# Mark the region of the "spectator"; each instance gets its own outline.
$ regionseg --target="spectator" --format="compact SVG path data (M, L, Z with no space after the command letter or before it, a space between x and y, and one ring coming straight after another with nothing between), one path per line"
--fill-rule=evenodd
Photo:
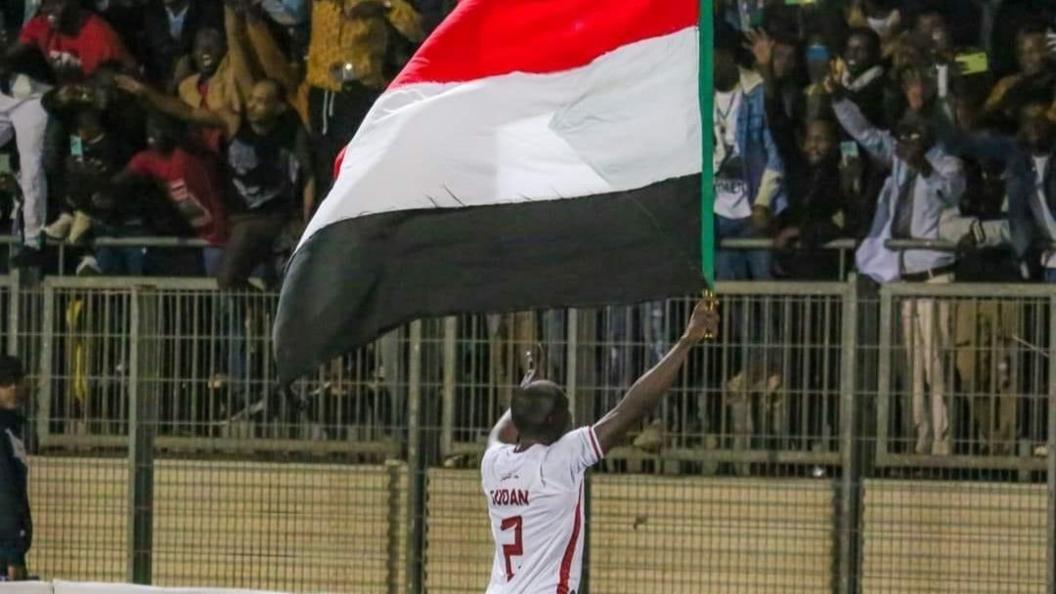
M824 85L825 80L831 71L832 63L832 53L827 45L820 35L814 35L809 39L805 52L805 59L809 83L804 92L805 109L804 120L831 117L831 99Z
M903 15L899 7L899 0L865 0L860 5L852 6L848 16L848 22L850 26L858 28L867 28L875 32L881 41L882 55L887 58L892 55L899 43L899 39L902 29Z
M146 79L163 89L173 90L183 77L178 78L177 65L190 60L198 32L204 30L219 30L223 24L219 3L211 0L161 0L148 3L144 17L144 63ZM211 76L215 71L215 59L212 64L213 69L207 76Z
M838 75L841 79L842 87L847 90L848 98L860 108L867 119L879 126L886 127L888 119L885 115L885 92L886 86L885 69L881 62L880 38L872 29L858 28L851 31L846 43L842 58L843 66L838 68Z
M158 110L193 124L220 129L224 136L223 156L231 185L229 196L231 212L229 241L218 273L220 288L235 289L246 287L251 272L269 258L276 241L292 216L305 220L312 209L315 197L315 183L312 173L307 134L294 115L287 107L281 86L268 79L254 84L244 115L228 110L193 109L182 102L158 92L131 78L118 77L120 87L141 98Z
M955 302L955 322L953 332L955 363L961 393L971 398L970 429L990 455L1015 455L1018 378L1021 363L1015 339L1023 330L1020 321L1024 310L1015 300L963 300ZM1008 245L1010 241L1008 214L1002 211L1007 187L1013 189L1018 185L1012 172L1005 173L1004 154L990 159L982 149L993 136L989 133L970 133L975 108L958 99L955 108L959 129L946 128L942 140L949 150L964 158L969 182L961 206L960 216L948 216L941 232L945 238L960 242L962 257L958 259L957 281L984 283L1006 283L1022 281L1018 260Z
M875 158L890 168L890 173L881 191L875 216L867 237L856 253L858 269L881 284L897 280L941 284L952 282L955 256L946 252L916 249L896 252L886 247L886 240L895 238L937 239L940 220L944 212L957 206L965 187L962 161L949 155L937 144L933 125L918 112L908 112L892 134L875 128L849 98L846 90L834 76L829 82L830 89L838 99L834 104L834 110L843 128ZM941 357L950 340L949 333L950 319L949 304L929 299L906 299L902 305L902 328L911 371L912 420L916 433L915 451L920 454L949 455L952 447L946 400L949 382ZM930 387L930 416L925 410L925 383Z
M914 16L914 25L911 33L920 39L930 56L949 54L953 49L953 42L948 24L943 12L933 7L926 7Z
M28 460L24 439L25 418L18 412L25 393L24 373L21 362L16 358L6 355L0 355L0 575L12 581L26 580L26 555L31 548L33 531L28 494Z
M714 127L715 147L714 151L716 240L769 236L771 214L780 212L785 206L782 185L783 165L769 130L766 114L763 80L756 73L740 69L731 50L716 47L714 56L715 70ZM719 250L716 256L716 273L720 279L770 279L771 256L769 250Z
M137 140L132 132L116 125L111 116L111 93L105 89L104 76L100 75L80 84L67 84L49 92L43 99L44 107L70 132L68 148L62 151L61 166L54 177L54 194L60 198L62 214L44 230L52 239L66 239L72 244L81 244L91 226L92 196L108 183L109 178L123 167L132 153ZM126 122L137 119L131 112L123 111L121 116Z
M260 69L282 85L291 105L300 117L303 124L307 125L309 120L308 105L309 90L304 78L305 73L303 60L295 56L291 58L282 51L270 28L262 17L260 10L255 7L249 7L244 14L246 31L252 54L251 60L259 65Z
M406 0L316 0L312 6L311 33L307 64L307 81L309 85L309 113L317 166L316 176L324 191L329 188L330 172L336 156L355 134L361 122L386 84L385 63L394 30L412 42L420 42L424 35L420 16Z
M798 142L795 121L789 112L785 98L774 88L779 86L780 43L762 31L748 33L747 37L758 69L766 82L766 113L774 143L789 172L787 182L789 206L778 219L781 229L775 239L775 247L779 250L796 247L806 249L780 253L780 267L786 275L796 278L838 278L838 259L835 252L820 250L821 245L845 232L844 226L847 218L855 218L861 206L857 200L850 201L850 192L861 188L861 168L848 157L841 165L837 127L827 119L811 119L807 124L802 144ZM842 192L848 190L847 198Z
M1016 38L1017 58L1019 68L1018 72L1005 77L999 81L992 91L984 106L985 116L996 116L1006 121L1015 121L1015 115L1025 102L1040 96L1048 96L1051 100L1052 89L1056 76L1051 57L1048 50L1045 27L1036 25L1028 25L1019 31Z
M988 28L988 36L986 40L989 44L991 60L994 64L994 71L1002 74L1011 72L1017 69L1018 53L1015 41L1018 33L1026 26L1056 26L1056 6L1049 0L989 0L990 4L997 4L990 9L993 16L993 23Z
M765 54L756 56L756 69L764 80L768 105L772 104L773 110L768 109L772 130L777 126L775 116L780 117L783 123L792 125L802 122L805 109L805 98L801 76L798 45L793 39L776 35L772 38L763 30L747 33L748 47L754 48L758 46L765 48ZM766 58L762 63L759 58Z
M953 151L969 156L996 162L1004 166L1005 191L1007 196L1010 239L1016 255L1024 261L1033 253L1039 259L1026 263L1031 266L1040 266L1045 282L1056 282L1056 250L1052 247L1056 239L1056 162L1056 124L1047 116L1048 102L1033 102L1021 109L1018 137L1011 137L990 133L965 134L948 131L947 143ZM972 243L984 243L983 231L977 228L969 238Z
M43 245L42 230L46 219L47 199L47 187L44 164L45 131L48 123L48 115L42 104L43 93L49 88L44 81L48 77L47 68L39 51L24 51L16 61L0 63L0 145L6 144L13 139L16 143L20 165L18 176L20 195L20 225L22 249L12 262L17 266L40 265ZM0 173L9 174L13 172L5 171Z
M22 30L18 41L7 50L4 62L8 65L27 62L36 51L43 55L50 69L49 76L63 85L82 82L98 73L108 64L116 64L123 68L135 68L135 62L116 33L103 19L81 8L77 0L45 0L41 5L39 14L28 21ZM49 155L48 142L55 144L66 136L58 122L51 120L42 133L42 146L40 159L46 171L57 172L64 160L53 147ZM39 214L45 210L36 200L26 199L26 228L32 232ZM39 251L26 251L28 263L38 263ZM31 173L37 161L35 154L27 159ZM45 97L41 95L40 100L45 106Z
M19 41L9 52L9 58L23 52L32 47L42 52L50 65L54 76L60 82L79 82L91 75L101 66L109 62L115 62L130 70L135 68L136 64L119 37L105 21L88 11L80 8L78 0L44 0L39 15L30 20L22 30Z
M144 17L147 3L142 0L80 0L81 6L91 10L108 24L116 33L132 56L138 58L143 55L142 45Z
M75 110L69 151L56 186L62 194L63 211L57 220L46 228L46 234L55 239L67 239L71 245L82 245L93 225L109 213L109 204L101 200L111 177L125 165L132 151L119 137L103 125L103 113L94 106L83 106ZM98 273L103 272L94 256L89 254L84 256L77 268L77 274ZM59 94L77 92L78 86L69 85L61 88Z
M791 174L788 181L789 205L780 218L778 232L775 239L775 248L785 252L779 254L779 267L788 277L800 279L839 280L839 260L835 251L820 248L826 243L841 237L856 236L859 226L857 218L864 207L856 192L860 192L861 167L855 161L859 160L857 154L841 154L837 125L829 120L818 119L808 123L801 151L787 160Z
M148 119L147 130L148 148L136 154L113 182L120 187L137 187L137 182L150 184L160 191L176 210L182 220L197 236L211 244L203 252L199 263L192 269L202 270L211 277L217 273L222 256L222 248L228 237L227 215L224 208L221 183L211 156L187 148L180 140L183 136L176 122L165 116L154 114ZM148 217L147 221L157 221L158 217Z
M225 35L216 29L207 28L198 31L195 37L192 56L194 73L183 79L178 86L179 98L193 108L206 108L212 110L227 110L237 113L242 111L248 91L252 84L252 75L240 45L227 43L236 32L230 31L225 42Z

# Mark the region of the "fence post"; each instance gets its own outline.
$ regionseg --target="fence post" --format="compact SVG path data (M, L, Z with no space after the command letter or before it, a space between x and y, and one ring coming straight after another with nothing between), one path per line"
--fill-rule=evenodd
M386 574L387 594L399 594L399 562L400 550L399 546L400 534L400 528L403 524L401 510L400 470L403 464L398 460L391 459L386 461L386 465L388 480L388 544Z
M426 471L425 458L421 451L423 446L421 420L422 416L421 396L422 346L422 321L413 321L410 326L410 353L408 387L408 436L407 440L408 494L407 543L408 551L406 576L409 594L420 594L424 593L423 580L424 568L423 559L425 530L426 480Z
M837 560L838 578L836 591L840 594L856 594L861 537L861 449L863 445L861 437L859 404L856 392L856 368L858 352L858 301L857 281L853 276L847 283L847 290L843 297L841 328L841 357L840 392L841 396L840 419L840 444L841 474L837 522L838 526Z
M20 328L20 303L21 299L20 270L16 268L9 272L9 297L7 316L7 326L8 330L6 350L8 354L18 356L18 339ZM26 361L25 364L28 365L32 362Z
M890 424L891 407L893 402L891 385L893 367L892 359L894 324L894 295L882 286L878 290L879 301L878 360L876 371L877 390L876 395L876 431L875 458L879 460L888 454L888 435Z
M153 459L157 417L155 392L157 367L157 354L154 348L158 338L156 294L138 287L132 289L130 308L131 316L129 366L129 475L128 572L131 583L149 585L152 581L154 472Z
M1048 375L1049 379L1048 404L1047 470L1047 522L1048 526L1047 535L1047 593L1056 594L1056 296L1050 298L1049 305L1049 314Z
M455 390L457 366L457 318L453 316L444 318L442 346L443 352L441 431L440 437L441 459L445 459L452 454L455 405Z
M578 415L583 409L577 406L578 370L579 311L574 308L568 308L566 319L566 339L565 360L566 382L566 394L568 398L570 410L574 415Z
M578 426L594 421L590 418L582 418L582 413L586 408L578 404L578 354L579 332L579 310L572 308L568 308L566 318L566 346L565 351L566 393L569 403L569 409L576 417ZM583 492L584 541L581 565L580 594L587 594L589 590L591 540L590 536L591 484L591 472L587 472L584 477Z
M52 396L53 358L52 350L55 339L55 289L46 282L43 286L42 321L38 366L39 374L39 383L34 397L36 405L33 413L36 420L36 440L40 447L44 447L47 443L50 432Z

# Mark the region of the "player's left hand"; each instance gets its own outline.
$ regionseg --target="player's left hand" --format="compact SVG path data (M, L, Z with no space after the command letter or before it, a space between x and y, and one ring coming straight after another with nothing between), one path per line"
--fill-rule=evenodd
M717 335L720 323L720 317L718 312L715 308L713 299L702 299L697 304L691 316L691 318L683 336L684 339L694 342L699 342L708 337L713 337Z

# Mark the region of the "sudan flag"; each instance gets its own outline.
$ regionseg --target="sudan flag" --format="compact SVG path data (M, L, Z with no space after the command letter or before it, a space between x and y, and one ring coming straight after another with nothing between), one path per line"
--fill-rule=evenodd
M308 226L288 266L274 332L280 377L287 382L409 320L463 312L499 312L545 307L629 303L691 293L704 287L711 251L709 183L702 188L702 155L712 138L710 100L710 50L710 9L702 22L699 0L461 0L455 11L425 43L374 106L345 151L334 186Z

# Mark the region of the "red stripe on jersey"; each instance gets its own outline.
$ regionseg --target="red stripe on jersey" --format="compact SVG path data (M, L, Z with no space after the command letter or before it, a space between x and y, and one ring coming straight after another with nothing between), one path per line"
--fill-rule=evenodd
M603 457L603 452L598 443L593 427L589 427L588 430L589 440L599 462Z
M581 525L581 507L583 492L581 487L579 498L575 509L573 530L563 556L560 568L559 581L556 591L557 594L569 594L569 581L573 559L576 551Z
M426 41L392 84L392 88L418 83L444 83L463 82L516 72L541 74L561 72L584 66L604 55L626 45L671 34L698 25L699 4L697 0L542 0L529 1L491 0L460 0L455 10Z

